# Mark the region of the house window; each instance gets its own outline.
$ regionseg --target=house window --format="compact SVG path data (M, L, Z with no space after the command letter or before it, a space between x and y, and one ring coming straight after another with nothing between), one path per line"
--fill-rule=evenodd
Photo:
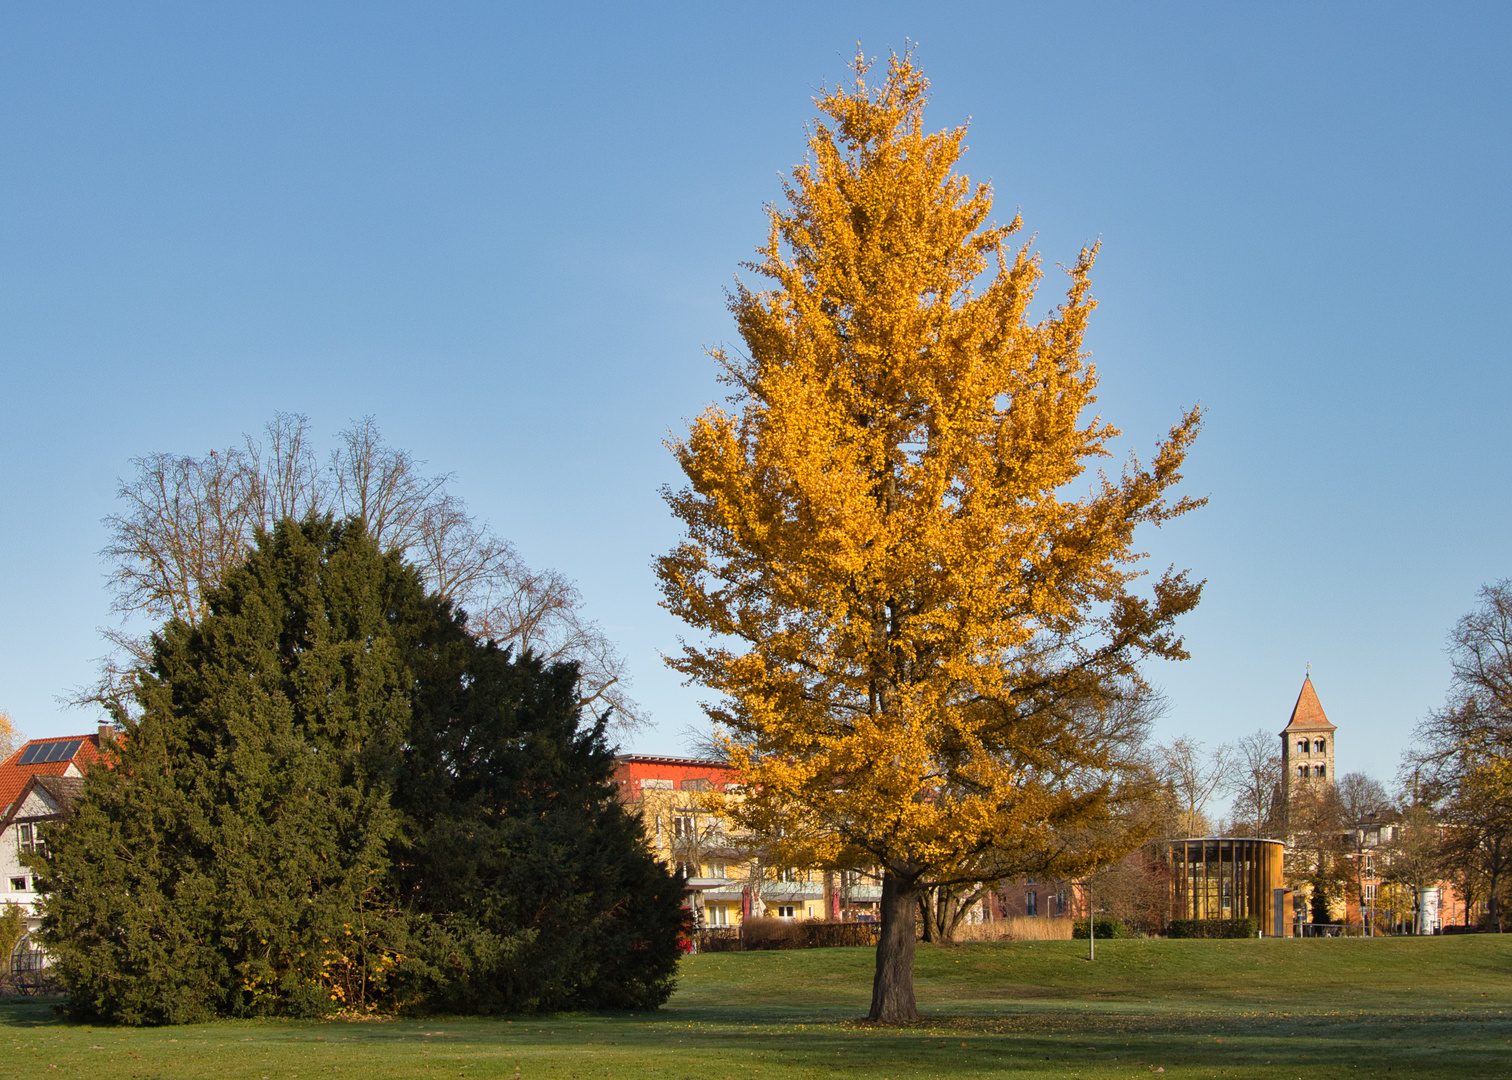
M27 878L23 876L21 877L14 877L10 879L11 891L26 891L27 882Z
M36 846L33 825L25 823L18 824L18 843L20 852L32 853Z
M787 868L780 871L778 875L778 880L782 882L793 883L798 883L804 880L801 870L793 868Z
M725 904L710 904L707 911L707 920L709 926L723 927L728 925L728 910Z
M1308 766L1306 764L1298 766L1298 776L1305 779L1309 774Z
M709 876L713 878L724 878L727 876L726 871L726 865L722 862L711 862L709 865Z
M1297 744L1297 748L1300 753L1305 754L1309 751L1309 741L1306 739L1300 739Z
M1037 916L1037 891L1028 891L1026 895L1025 911L1027 916Z
M1314 742L1314 748L1317 753L1323 753L1325 750L1325 740L1319 739Z
M1066 914L1066 895L1063 891L1056 894L1054 900L1056 911L1056 915L1063 916Z
M795 905L781 905L777 909L779 919L795 919Z
M695 818L691 815L680 815L673 818L673 832L674 838L692 838L695 834Z
M1314 775L1319 778L1322 778L1326 776L1326 766L1321 764L1314 767Z
M675 868L676 874L681 878L686 879L697 876L695 866L685 862L677 862Z
M1375 903L1377 894L1377 883L1373 882L1366 882L1363 887L1364 902L1368 905L1372 905Z

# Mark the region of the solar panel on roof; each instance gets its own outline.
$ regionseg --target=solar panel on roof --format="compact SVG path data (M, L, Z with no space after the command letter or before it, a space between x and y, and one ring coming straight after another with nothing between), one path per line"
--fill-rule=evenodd
M61 741L29 744L25 749L18 763L24 765L48 763L69 760L78 751L84 740L80 739L70 739Z
M56 762L70 759L79 748L83 740L70 740L54 744L54 748L48 760Z

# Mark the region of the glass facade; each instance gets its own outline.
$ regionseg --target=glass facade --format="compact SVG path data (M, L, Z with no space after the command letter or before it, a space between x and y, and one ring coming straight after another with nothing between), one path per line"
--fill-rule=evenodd
M1230 838L1202 838L1173 841L1170 845L1171 887L1171 918L1176 919L1228 919L1252 917L1258 919L1262 927L1269 929L1273 890L1282 886L1282 861L1284 846L1280 841Z

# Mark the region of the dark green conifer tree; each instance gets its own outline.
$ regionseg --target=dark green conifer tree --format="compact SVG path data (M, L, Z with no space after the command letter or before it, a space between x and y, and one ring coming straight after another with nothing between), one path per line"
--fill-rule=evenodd
M415 959L424 963L425 998L436 1008L458 1012L496 1012L577 1008L654 1008L668 997L677 965L683 894L680 881L649 853L640 824L617 801L611 784L612 752L604 739L605 716L590 727L580 724L572 665L544 666L531 656L514 659L490 643L473 648L463 677L442 680L450 695L419 692L399 795L406 834L396 868L400 897L421 918Z
M314 1015L345 1006L394 1005L485 1011L581 1007L655 1007L667 998L676 964L680 888L648 852L640 827L612 797L603 722L583 728L575 705L573 668L510 655L465 633L463 616L431 596L397 556L381 554L358 525L326 522L281 523L210 597L211 615L195 627L171 621L156 639L154 665L140 692L141 720L129 726L111 767L92 769L72 818L54 829L42 873L46 933L75 1016L133 1023L191 1022L217 1015Z
M327 1011L355 988L360 997L394 960L405 926L386 894L389 844L400 824L390 796L410 718L406 653L416 638L464 639L460 626L443 606L426 598L415 574L368 542L359 525L281 523L212 595L212 615L195 628L174 620L156 637L153 667L140 692L142 719L129 727L113 768L90 770L77 812L55 835L43 884L48 893L46 927L76 1014L140 1023L193 1021L210 1015L311 1014Z

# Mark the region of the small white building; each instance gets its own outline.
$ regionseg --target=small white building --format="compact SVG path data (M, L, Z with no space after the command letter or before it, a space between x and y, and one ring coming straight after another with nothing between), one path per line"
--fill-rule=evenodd
M115 732L105 724L94 734L30 740L0 763L0 912L6 903L19 907L25 916L27 933L8 957L0 957L0 971L29 971L47 966L47 958L30 936L41 925L35 872L23 862L24 857L43 849L42 826L65 817L82 790L84 772L106 754Z
M21 792L0 821L0 903L10 903L21 907L27 918L28 933L41 926L34 869L24 865L24 856L46 850L40 827L45 823L63 819L81 792L84 782L82 776L35 774L27 779Z

